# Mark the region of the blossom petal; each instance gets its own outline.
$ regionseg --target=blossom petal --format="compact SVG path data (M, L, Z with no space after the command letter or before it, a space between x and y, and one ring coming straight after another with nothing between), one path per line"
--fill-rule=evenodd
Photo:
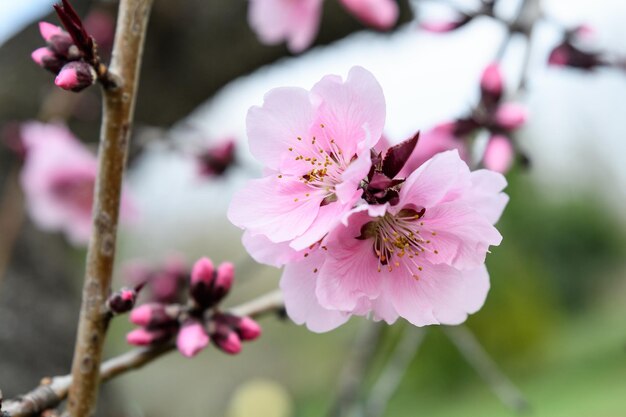
M381 30L386 30L391 28L396 23L399 13L398 3L394 0L341 0L342 5L362 22L374 28Z
M246 230L242 237L242 242L247 251L254 260L260 263L276 267L280 267L299 258L302 254L291 248L288 242L275 243L271 241L264 235L259 234L255 235Z
M453 150L440 153L436 155L408 176L400 191L400 199L404 205L409 204L413 204L418 207L423 207L427 209L435 205L444 201L453 199L459 195L462 190L468 187L470 183L468 166L461 159L457 151Z
M487 251L490 245L499 245L502 239L500 234L487 219L470 207L464 204L456 202L451 202L438 205L426 211L424 216L421 220L424 225L422 231L422 239L428 239L424 245L428 249L423 253L429 261L436 264L445 263L459 269L473 269L484 263Z
M372 241L368 239L363 240L357 239L361 233L361 227L372 218L365 212L355 212L348 221L348 226L339 226L328 238L327 250L328 256L319 273L316 294L321 304L325 307L348 311L352 311L357 305L360 298L374 299L378 297L381 291L381 276L378 270L378 260L373 251Z
M328 141L333 139L347 160L362 150L359 145L364 141L370 139L369 147L374 146L381 136L385 120L385 100L381 87L372 74L366 70L357 66L350 70L347 80L343 84L338 76L326 76L310 90L319 103L317 118L314 131L318 139Z
M316 218L320 208L321 199L313 195L307 197L310 188L297 178L289 176L278 177L274 175L258 179L252 180L241 190L234 194L228 212L228 217L231 222L240 227L248 229L252 234L263 234L270 240L274 242L283 242L294 238L306 231Z
M505 207L509 200L509 197L501 191L506 187L507 183L506 179L502 174L492 171L481 169L471 173L470 177L471 181L471 187L464 196L464 200L482 215L487 218L490 223L495 224L499 219Z
M248 15L249 24L263 43L270 44L276 44L286 40L289 50L295 53L300 52L310 46L317 32L321 15L322 0L301 0L297 1L287 0L251 0Z
M246 121L250 150L254 157L270 168L289 174L302 174L302 164L297 164L299 169L293 170L293 162L295 157L299 155L310 156L314 154L308 139L310 129L314 120L315 110L310 100L308 91L300 88L285 87L271 90L265 95L263 107L253 106L248 112ZM306 140L297 140L298 136Z
M315 290L317 279L317 273L312 272L323 263L324 254L319 250L300 262L294 262L286 265L281 279L280 286L284 295L286 311L290 318L297 324L305 324L309 330L316 332L325 332L334 329L347 321L351 315L335 310L327 309L321 306L316 297Z

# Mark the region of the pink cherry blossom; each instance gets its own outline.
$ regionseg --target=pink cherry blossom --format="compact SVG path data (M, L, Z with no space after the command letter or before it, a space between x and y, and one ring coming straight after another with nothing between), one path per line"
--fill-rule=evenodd
M313 331L327 331L342 324L351 315L372 315L374 319L392 323L400 316L419 326L431 324L459 324L482 306L489 288L489 277L483 262L490 246L500 244L501 236L493 226L507 202L507 197L501 191L507 183L500 174L484 170L471 173L456 151L448 151L435 156L410 175L401 188L399 204L394 205L360 205L345 216L344 221L325 238L318 249L314 249L298 262L287 264L280 284L284 292L287 312L296 323L305 323Z
M247 122L250 150L255 157L267 166L270 174L263 178L250 181L246 187L235 194L228 212L230 221L247 231L248 248L253 254L256 247L267 262L275 255L279 257L279 250L263 251L263 240L288 246L294 251L301 251L323 238L354 205L363 193L359 185L371 168L370 150L381 136L385 118L385 102L381 88L371 73L359 67L354 67L345 81L337 76L326 76L309 91L298 88L277 88L266 94L263 107L252 107L248 114Z
M177 335L177 347L183 356L192 357L196 355L208 345L209 341L209 337L206 332L202 323L199 320L191 319L183 324Z
M295 53L301 52L311 45L317 33L321 16L323 0L250 0L248 15L249 24L263 43L270 44L276 44L286 41L289 50Z
M358 19L368 26L381 30L387 30L394 26L397 21L399 13L399 9L396 0L340 0L343 6Z
M495 114L495 121L498 126L508 131L517 129L525 123L527 119L527 113L525 107L516 103L504 103L499 106Z
M421 134L420 135L418 144L402 169L398 176L402 178L406 178L421 165L438 153L450 150L456 149L463 160L468 160L469 154L465 141L461 138L454 135L455 123L452 122L448 123L443 123Z
M53 231L62 230L73 244L84 244L88 241L91 230L91 219L95 181L97 170L97 161L94 155L77 140L67 128L61 125L32 122L23 125L21 131L22 137L27 153L21 176L21 183L25 193L28 211L33 221L44 230ZM132 212L126 198L122 205L122 216L127 219Z
M497 172L504 173L508 172L513 162L515 151L511 142L508 138L502 135L495 135L489 139L483 158L483 163L486 168Z

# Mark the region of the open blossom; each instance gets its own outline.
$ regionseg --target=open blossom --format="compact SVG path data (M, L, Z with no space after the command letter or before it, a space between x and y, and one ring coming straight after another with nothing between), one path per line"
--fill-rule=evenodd
M88 241L90 234L94 190L97 171L97 161L94 155L77 140L67 128L61 125L32 122L23 125L21 133L26 151L26 158L20 180L25 193L28 211L33 221L44 230L55 231L63 231L74 244L84 244ZM128 218L131 211L126 198L122 203L121 217Z
M270 44L277 44L285 41L290 51L296 53L302 52L311 45L318 31L322 13L323 0L250 0L248 15L249 24L263 43ZM395 0L340 0L343 6L358 19L365 24L380 30L390 29L396 22L399 14L398 6Z
M282 244L281 249L274 251L274 255L289 257L290 252L303 250L321 239L335 226L343 214L351 210L362 194L360 184L371 168L370 149L381 136L385 118L385 102L381 88L370 72L354 66L345 82L338 76L326 76L309 91L299 88L278 88L267 93L262 107L253 107L248 113L247 128L251 153L267 167L269 174L263 178L250 181L246 187L235 194L228 212L229 219L237 226L246 229L248 250L255 256L256 250L262 253L265 241Z
M490 246L499 244L502 238L494 226L509 198L501 192L507 181L499 174L485 170L471 172L455 150L436 155L407 178L400 191L397 205L362 205L355 208L307 257L286 266L281 282L288 313L296 323L304 323L313 331L327 331L343 323L352 315L373 315L374 319L393 323L399 316L418 326L433 324L459 324L482 306L489 288L489 277L483 262Z
M268 176L251 182L233 198L229 212L230 221L245 229L243 243L256 261L285 268L280 285L284 294L286 310L293 321L317 332L328 331L344 323L353 315L368 316L391 323L401 316L417 326L432 324L459 324L482 306L489 288L489 278L484 263L489 247L500 244L501 236L494 226L509 198L502 192L507 182L501 174L486 170L471 172L458 151L468 152L453 136L465 126L460 122L440 126L427 134L422 153L417 152L422 143L419 134L385 150L375 146L380 141L385 113L384 97L372 75L358 66L352 69L346 82L335 76L325 77L310 91L288 88L274 90L267 94L263 107L252 108L247 119L251 152L267 166Z

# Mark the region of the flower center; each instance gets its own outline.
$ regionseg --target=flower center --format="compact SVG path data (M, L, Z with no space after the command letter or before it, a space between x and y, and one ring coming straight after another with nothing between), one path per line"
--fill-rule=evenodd
M420 220L425 213L425 209L418 211L406 208L395 214L386 213L383 217L365 224L361 230L361 235L356 238L362 240L373 239L373 254L378 260L378 273L385 266L390 273L396 268L406 268L415 280L419 279L418 272L424 270L419 261L420 254L429 253L439 254L432 244L432 241L422 236L428 232L423 228L424 222ZM436 232L430 232L431 236L436 236Z
M324 129L324 124L320 124L323 134L319 137L313 136L309 141L298 136L295 146L287 148L290 152L295 153L294 161L300 161L304 166L304 173L298 179L310 188L312 193L317 195L322 194L324 198L323 204L327 204L336 200L335 190L335 186L342 182L341 174L346 170L353 158L346 160L343 152L334 139L330 138ZM309 197L311 193L306 193L304 197Z

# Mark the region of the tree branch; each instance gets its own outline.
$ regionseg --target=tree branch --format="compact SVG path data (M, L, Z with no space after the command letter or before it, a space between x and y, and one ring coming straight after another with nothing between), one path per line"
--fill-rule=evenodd
M99 154L99 168L96 186L93 216L93 230L88 250L82 302L72 368L72 384L70 388L67 412L71 417L89 417L94 414L97 398L100 374L99 367L108 321L102 314L103 307L110 291L123 177L127 156L129 139L134 110L138 79L146 29L152 0L120 0L117 28L112 56L111 71L121 82L121 86L103 86L103 115Z
M43 378L41 385L28 393L13 400L6 401L0 409L4 414L0 413L0 417L30 417L57 406L66 398L73 382L73 375L65 375L51 378ZM104 362L99 368L99 379L103 382L113 379L130 371L138 369L171 351L175 349L175 344L171 340L162 344L132 350ZM276 290L228 310L234 314L256 318L282 310L284 306L280 291Z

